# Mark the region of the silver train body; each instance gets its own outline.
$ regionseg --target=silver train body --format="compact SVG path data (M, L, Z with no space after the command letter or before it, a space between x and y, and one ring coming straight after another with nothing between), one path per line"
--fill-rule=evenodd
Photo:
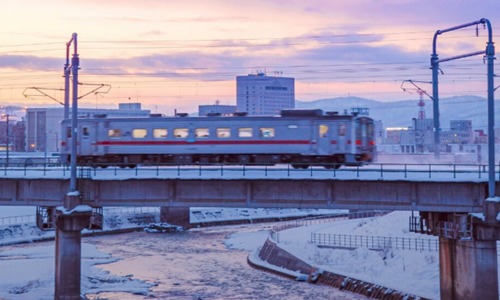
M138 164L180 164L184 165L197 164L273 164L288 163L297 168L306 168L311 165L322 165L328 168L337 168L342 165L355 166L371 162L375 153L374 121L366 116L352 115L341 115L334 113L325 113L321 110L285 110L278 116L222 116L190 117L186 116L166 117L153 116L146 118L108 118L104 116L78 120L77 137L77 164L104 167L111 164L127 167L134 167ZM62 124L61 159L66 162L70 162L71 146L71 120L64 120Z

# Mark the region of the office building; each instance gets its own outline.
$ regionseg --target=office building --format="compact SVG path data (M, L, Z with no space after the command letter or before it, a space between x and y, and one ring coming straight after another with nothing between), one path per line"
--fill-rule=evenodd
M31 152L41 152L45 151L52 152L58 152L61 138L61 129L60 123L64 117L64 108L28 108L26 111L26 151ZM78 118L87 118L104 114L110 117L146 117L150 115L150 110L142 110L140 103L120 103L119 109L100 109L78 108Z
M294 78L275 76L268 76L264 73L260 72L256 74L250 74L246 76L237 76L237 112L245 112L249 115L275 115L279 114L282 109L291 109L295 108L295 99Z

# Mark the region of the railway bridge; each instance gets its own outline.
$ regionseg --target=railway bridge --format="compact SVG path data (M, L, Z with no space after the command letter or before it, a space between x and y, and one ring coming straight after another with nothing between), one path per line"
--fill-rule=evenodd
M294 170L287 167L186 167L139 167L135 169L79 169L78 183L79 202L98 210L105 206L161 206L163 221L185 224L189 222L189 207L195 207L304 208L318 208L364 210L403 210L420 212L419 216L414 217L409 221L411 231L440 236L440 257L441 289L471 299L487 296L498 297L497 252L496 241L500 239L500 203L497 198L488 198L488 183L484 175L484 169L473 167L463 169L459 166L401 166L398 170L393 166L376 165L368 168L329 170L311 168L307 170ZM69 187L68 175L64 168L39 169L37 174L32 170L9 170L0 177L0 205L38 206L42 212L49 212L41 226L50 226L50 213L56 206L62 206Z

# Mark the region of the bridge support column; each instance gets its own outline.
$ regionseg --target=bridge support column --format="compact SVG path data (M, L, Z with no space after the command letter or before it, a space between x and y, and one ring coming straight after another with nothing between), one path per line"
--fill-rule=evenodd
M451 239L439 236L440 281L440 293L441 299L473 300L474 299L499 299L498 285L497 260L497 249L496 240L486 241Z
M160 221L175 225L181 226L184 228L191 228L190 219L190 207L160 207Z
M61 206L56 209L56 231L55 242L56 246L55 259L55 288L54 299L61 300L77 300L84 299L81 295L81 231L89 224L91 213L91 208L84 205L80 205L71 210L67 210Z

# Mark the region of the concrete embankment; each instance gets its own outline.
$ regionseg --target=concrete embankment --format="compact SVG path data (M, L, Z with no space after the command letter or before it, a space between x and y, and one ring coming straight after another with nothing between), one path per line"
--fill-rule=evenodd
M309 283L313 283L327 285L342 290L348 291L366 296L375 299L403 300L420 299L427 299L371 283L359 280L319 269L305 262L281 248L272 239L267 239L257 255L258 259L249 256L248 261L250 265L259 269L290 278L294 278L298 280L305 277ZM288 271L281 271L285 269Z

